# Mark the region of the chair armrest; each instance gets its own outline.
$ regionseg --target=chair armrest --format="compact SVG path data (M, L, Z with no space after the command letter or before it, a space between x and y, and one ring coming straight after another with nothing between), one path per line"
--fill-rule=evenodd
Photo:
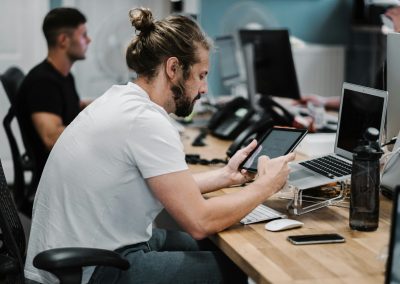
M86 266L109 266L125 270L129 268L130 266L129 262L117 253L113 251L101 249L74 247L68 247L64 248L57 248L44 251L35 256L33 260L33 264L36 268L48 271L59 277L60 283L80 283L82 275L82 268Z
M47 250L40 253L34 257L33 264L37 268L46 270L51 269L57 269L78 267L91 266L110 266L125 270L129 268L129 262L123 258L116 252L108 250L91 248L71 247L59 248Z

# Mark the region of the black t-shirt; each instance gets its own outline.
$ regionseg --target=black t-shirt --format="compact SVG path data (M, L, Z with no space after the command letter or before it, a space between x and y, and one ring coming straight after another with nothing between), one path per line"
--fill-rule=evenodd
M33 68L27 75L22 83L17 96L16 105L17 116L21 129L22 135L26 136L23 142L31 145L25 145L26 150L35 158L40 175L47 159L49 153L37 132L33 124L31 116L36 112L47 112L55 114L61 117L64 125L68 125L78 114L80 110L79 104L80 100L75 87L74 77L69 73L66 77L60 73L46 60Z

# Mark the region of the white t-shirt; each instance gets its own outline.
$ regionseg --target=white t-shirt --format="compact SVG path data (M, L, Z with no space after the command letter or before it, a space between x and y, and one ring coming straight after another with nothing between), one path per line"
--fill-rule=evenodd
M144 179L187 169L183 148L178 132L170 121L170 117L164 109L151 101L145 91L135 84L130 83L122 86L113 86L84 110L77 117L63 132L50 154L35 196L32 224L25 268L25 277L43 283L54 283L55 279L52 275L32 266L32 262L35 255L47 249L62 247L88 247L114 250L123 246L147 241L151 236L152 222L162 209L162 205L154 196ZM94 268L85 270L83 282L87 282Z

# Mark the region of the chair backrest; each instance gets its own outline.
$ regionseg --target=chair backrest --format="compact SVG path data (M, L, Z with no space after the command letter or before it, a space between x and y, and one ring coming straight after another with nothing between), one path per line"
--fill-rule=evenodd
M17 67L9 67L1 76L0 74L0 79L2 83L11 105L14 105L14 103L18 90L19 86L20 86L25 76L21 69Z
M0 227L1 233L0 237L1 241L0 246L0 283L24 283L23 271L25 255L26 245L25 237L23 227L18 215L18 213L10 191L7 185L2 165L0 160Z
M13 191L14 199L18 206L19 209L24 202L25 190L26 192L25 185L25 181L24 172L21 161L21 154L18 146L17 141L13 133L11 125L13 120L15 117L11 106L8 112L3 121L3 125L5 130L6 135L8 139L11 151L13 162L14 178L13 187Z
M10 145L14 168L14 174L13 191L14 199L19 209L27 215L29 216L31 211L31 202L30 200L36 190L36 186L39 179L38 174L35 173L35 160L33 156L33 152L30 148L30 144L19 122L15 108L15 104L18 90L25 76L23 72L17 67L10 67L7 71L0 76L0 80L2 83L8 98L11 104L11 106L6 116L3 121L3 125ZM22 154L19 147L11 125L15 117L17 119L21 132L22 139L26 148L27 152L28 153ZM27 183L23 174L27 171L32 172L32 176L31 183Z
M17 67L9 67L0 77L1 81L3 84L4 89L11 104L12 106L14 103L15 98L17 95L18 89L25 77L24 72L23 74L22 70Z

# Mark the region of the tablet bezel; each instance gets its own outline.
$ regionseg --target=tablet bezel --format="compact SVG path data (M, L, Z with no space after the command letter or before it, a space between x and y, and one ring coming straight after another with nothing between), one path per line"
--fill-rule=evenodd
M285 155L293 151L303 139L309 131L306 129L300 129L294 128L280 127L274 126L267 131L259 141L257 141L257 146L247 157L240 165L239 168L247 170L247 171L256 173L257 169L256 168L246 167L244 166L249 158L252 156L263 143L266 138L274 131L289 132L297 132L302 134L296 139L283 155Z

